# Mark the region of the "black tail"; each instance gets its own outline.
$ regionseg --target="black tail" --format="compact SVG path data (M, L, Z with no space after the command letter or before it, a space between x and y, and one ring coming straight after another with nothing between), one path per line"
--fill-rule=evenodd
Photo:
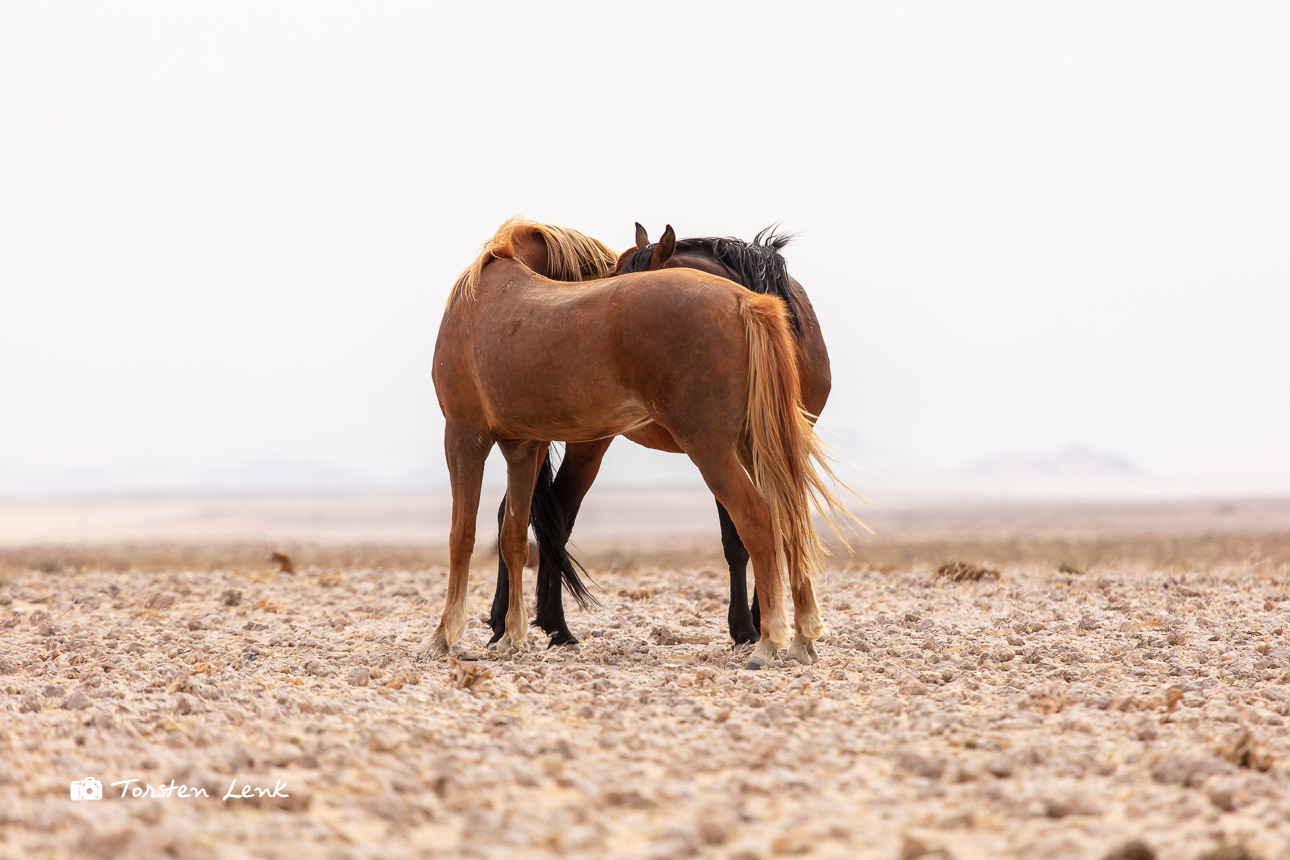
M568 552L567 544L572 525L566 525L565 509L554 493L554 473L549 450L541 466L534 492L530 512L530 521L538 545L540 562L539 576L550 565L558 570L560 580L568 592L582 608L587 609L592 604L599 604L579 575L579 571L586 575L586 569Z

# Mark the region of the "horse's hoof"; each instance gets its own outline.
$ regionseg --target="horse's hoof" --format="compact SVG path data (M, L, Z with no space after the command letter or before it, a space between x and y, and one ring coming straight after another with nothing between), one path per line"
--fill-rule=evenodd
M777 660L777 647L769 637L765 637L758 643L745 667L746 669L755 670L767 667Z
M414 659L418 661L424 661L428 659L437 659L446 656L450 650L441 634L437 633L424 639L414 653Z
M731 628L730 633L733 643L737 645L755 644L759 641L760 637L759 633L750 626L741 629Z
M526 636L516 639L509 635L503 635L492 648L499 654L509 656L521 652L529 650L529 644Z
M803 665L812 665L818 661L818 655L815 650L813 643L809 641L794 641L790 646L788 650L788 657Z
M558 646L575 646L579 644L579 640L568 631L557 631L551 635L548 648Z

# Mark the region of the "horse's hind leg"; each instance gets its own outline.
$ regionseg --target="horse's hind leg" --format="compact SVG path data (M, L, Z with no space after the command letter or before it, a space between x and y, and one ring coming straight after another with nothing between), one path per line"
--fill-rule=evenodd
M728 614L728 626L732 640L737 644L750 644L758 641L759 636L754 617L749 610L746 575L749 555L728 512L718 500L717 505L723 550L730 574L730 600Z
M776 651L788 641L788 631L783 596L783 576L776 559L775 546L776 537L772 532L768 506L747 475L733 451L698 451L687 449L717 500L726 508L751 559L754 570L755 587L762 606L760 640L745 668L762 669L774 659Z
M469 574L469 564L474 545L477 514L484 464L493 440L462 431L450 425L445 430L445 448L452 494L452 522L449 541L450 571L447 597L440 623L434 634L424 640L416 651L417 659L445 656L465 626L465 605Z
M508 571L508 607L505 619L505 634L503 638L503 647L514 649L527 648L528 617L524 607L523 592L523 571L528 552L528 529L531 500L539 469L548 443L524 441L502 441L499 446L507 462L508 484L506 498L506 508L499 541L502 558Z
M803 665L812 665L819 659L813 642L821 635L822 625L812 583L808 576L804 582L791 586L794 609L795 634L787 655Z

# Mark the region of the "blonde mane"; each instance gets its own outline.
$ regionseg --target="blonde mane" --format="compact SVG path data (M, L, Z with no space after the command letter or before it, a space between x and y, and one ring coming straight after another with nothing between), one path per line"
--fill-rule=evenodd
M473 299L482 275L483 267L493 258L515 258L515 243L517 238L535 234L544 241L547 251L547 269L537 273L553 280L573 282L603 278L613 273L617 263L617 254L599 241L575 230L513 217L502 224L474 262L459 276L450 293L447 304L450 308L458 299Z

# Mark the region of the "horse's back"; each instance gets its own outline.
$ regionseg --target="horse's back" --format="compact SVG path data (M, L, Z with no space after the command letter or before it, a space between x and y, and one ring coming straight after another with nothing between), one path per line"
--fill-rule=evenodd
M525 438L576 441L619 435L702 400L738 421L746 395L747 349L740 302L761 299L725 279L694 270L670 269L578 283L551 282L503 259L485 269L486 278L470 306L448 310L436 349L435 380L444 413L465 423L483 423L499 438Z

